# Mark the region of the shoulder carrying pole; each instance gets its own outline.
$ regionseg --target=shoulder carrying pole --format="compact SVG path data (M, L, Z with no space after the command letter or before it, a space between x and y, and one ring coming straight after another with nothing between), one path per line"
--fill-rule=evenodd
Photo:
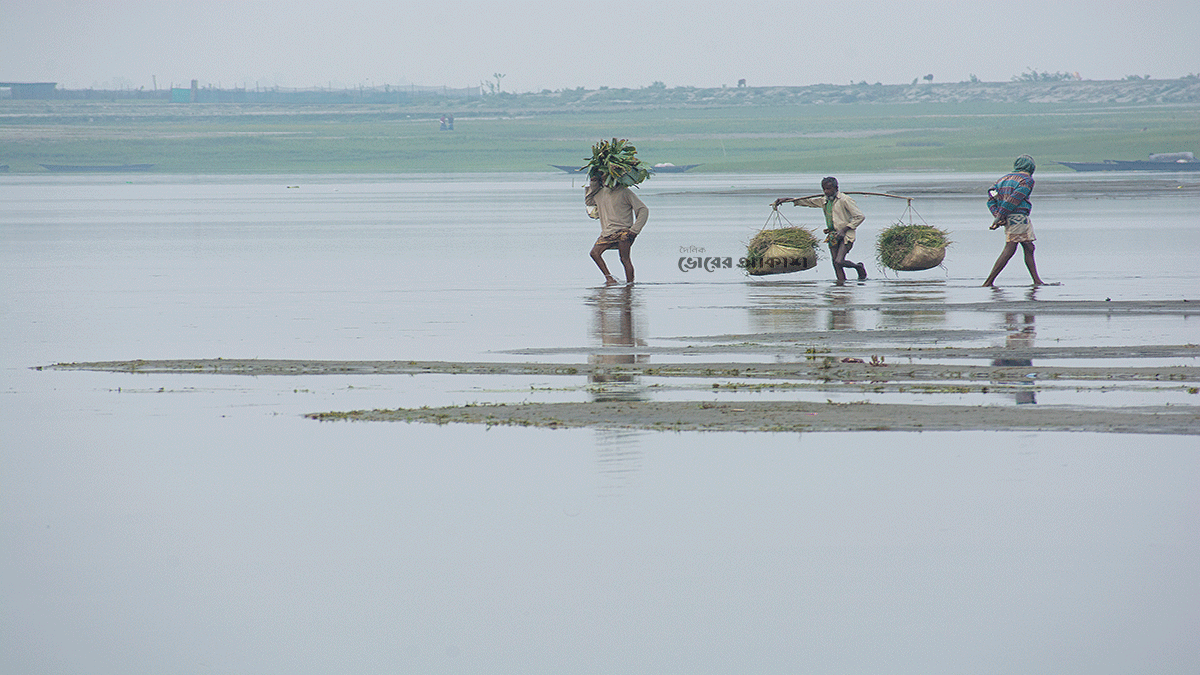
M912 197L907 197L885 193L866 192L854 191L845 191L842 193L852 195L865 195L887 197L891 198L904 199L910 202L912 201ZM803 198L810 199L824 196L823 192L822 194L811 195Z

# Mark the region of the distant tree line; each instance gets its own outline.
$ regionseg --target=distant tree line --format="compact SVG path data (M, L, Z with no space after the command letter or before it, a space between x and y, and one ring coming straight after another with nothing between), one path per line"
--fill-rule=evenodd
M968 82L934 84L932 73L910 84L885 85L880 83L825 84L801 86L747 86L739 81L736 87L703 88L684 86L668 87L660 81L639 88L579 87L517 94L499 89L502 76L498 72L488 86L459 88L386 85L338 89L233 88L199 87L190 89L50 90L43 98L70 100L156 100L178 105L193 103L274 104L342 104L389 105L404 108L437 108L467 111L614 109L660 106L669 107L990 101L1013 102L1032 100L1055 100L1102 103L1117 102L1200 103L1200 77L1194 74L1174 80L1155 80L1136 75L1113 81L1082 80L1077 73L1041 72L1031 69L1007 82L983 82L973 75ZM5 95L6 90L0 86L0 99L19 97Z
M1018 82L1048 82L1071 81L1080 81L1083 79L1078 72L1071 73L1063 72L1039 72L1031 68L1027 71L1012 77L1012 80Z
M267 88L235 88L227 89L209 86L191 90L180 88L146 89L68 89L54 88L26 98L62 100L134 100L179 102L179 92L184 92L183 101L189 103L229 103L304 104L317 103L414 104L432 99L457 100L479 99L483 94L479 87L452 88L444 87L383 85L377 87L345 88L340 89L328 88L296 89L275 87ZM5 98L4 89L0 87L0 99Z

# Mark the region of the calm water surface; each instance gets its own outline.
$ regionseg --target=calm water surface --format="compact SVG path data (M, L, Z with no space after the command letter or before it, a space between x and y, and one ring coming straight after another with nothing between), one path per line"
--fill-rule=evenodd
M1003 300L1200 299L1200 232L1192 198L1034 197L1039 269L1055 286L1031 290L1019 259L1009 264L996 291L977 288L1002 246L980 199L968 196L918 197L919 217L953 233L945 268L898 277L875 272L870 242L903 212L903 201L860 197L867 219L852 259L867 259L872 280L836 287L826 266L784 278L748 279L735 269L680 271L681 255L736 257L766 219L770 198L814 193L820 176L659 176L641 188L652 218L634 250L639 285L606 290L586 254L598 228L584 214L578 180L562 173L511 176L0 177L0 386L5 441L0 479L3 594L0 665L4 672L330 672L559 673L898 672L1191 673L1200 668L1196 447L1187 438L1051 433L706 434L313 423L299 416L311 411L529 400L584 400L595 391L546 379L437 376L261 378L34 371L30 367L65 361L173 358L556 360L604 359L606 345L679 346L707 336L842 330L950 329L956 345L1130 345L1196 343L1196 316L1105 317L956 311L955 305ZM978 180L984 188L995 176L841 176L847 191L907 183ZM641 381L615 395L688 398ZM819 228L819 210L789 209L791 222ZM793 346L746 359L799 359ZM1040 405L1079 402L1063 391L1041 396ZM973 403L1017 405L1007 393ZM1048 173L1038 186L1081 177Z

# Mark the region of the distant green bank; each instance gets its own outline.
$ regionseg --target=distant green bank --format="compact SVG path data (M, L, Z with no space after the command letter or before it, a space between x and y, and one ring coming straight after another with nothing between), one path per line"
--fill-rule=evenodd
M10 174L48 173L43 164L97 166L152 164L151 172L167 174L268 174L496 172L556 171L549 165L582 165L596 140L617 137L633 140L641 158L651 163L699 164L694 173L788 173L990 171L1005 170L1019 153L1033 154L1043 171L1070 171L1052 162L1145 158L1149 153L1191 151L1200 154L1200 103L979 102L833 103L783 105L644 107L633 109L462 110L375 105L317 105L173 104L141 101L4 101L0 103L0 162ZM441 116L453 114L453 129L442 129Z

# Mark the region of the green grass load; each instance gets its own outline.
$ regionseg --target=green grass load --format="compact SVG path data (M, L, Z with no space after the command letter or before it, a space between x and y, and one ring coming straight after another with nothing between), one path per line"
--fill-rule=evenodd
M792 226L766 229L759 232L747 245L747 252L743 264L738 265L752 275L783 273L808 269L815 266L819 240L810 229Z
M928 269L940 265L944 257L946 248L951 242L946 231L927 225L897 223L882 231L876 241L876 259L879 265L897 271L914 271Z

